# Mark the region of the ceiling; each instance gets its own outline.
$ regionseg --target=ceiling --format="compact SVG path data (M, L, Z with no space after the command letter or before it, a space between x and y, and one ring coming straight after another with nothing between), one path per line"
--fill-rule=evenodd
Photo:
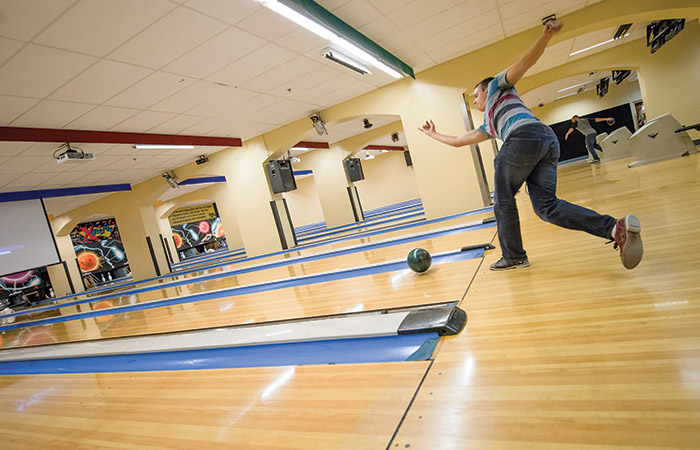
M0 126L55 128L232 137L247 139L394 81L379 70L363 77L321 57L321 52L329 43L263 7L253 0L22 0L0 1ZM600 0L437 0L316 0L321 5L413 67L418 72L540 24L541 18L552 13L563 16ZM96 161L59 165L50 157L60 144L0 142L0 192L139 182L197 159L198 155L218 151L222 147L201 147L188 151L136 151L129 145L84 144L82 150L96 154ZM544 70L570 60L567 52L608 38L609 29L551 46L534 70ZM91 196L47 200L47 209L54 214L93 200ZM349 137L353 131L340 126L334 139Z

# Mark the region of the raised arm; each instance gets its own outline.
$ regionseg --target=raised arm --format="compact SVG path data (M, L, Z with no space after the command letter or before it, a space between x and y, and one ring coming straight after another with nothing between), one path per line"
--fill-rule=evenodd
M428 136L442 143L455 147L459 147L479 143L487 140L487 137L483 134L475 130L468 131L463 136L452 136L439 133L435 130L435 126L432 120L428 120L423 126L418 129Z
M564 24L562 22L550 21L544 27L542 33L532 46L526 50L517 62L508 68L506 75L506 81L511 84L514 85L522 78L527 70L535 64L542 55L545 49L553 35L560 31Z

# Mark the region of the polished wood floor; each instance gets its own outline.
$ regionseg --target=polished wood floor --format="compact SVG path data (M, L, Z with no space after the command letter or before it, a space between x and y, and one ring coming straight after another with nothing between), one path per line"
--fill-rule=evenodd
M580 164L560 167L560 197L614 216L636 213L642 221L645 257L637 270L624 270L615 251L601 239L552 226L535 218L524 191L519 198L525 244L532 264L528 269L496 273L486 267L500 256L490 251L484 259L436 266L437 289L447 295L466 290L461 306L470 314L466 330L456 337L444 338L432 362L167 372L0 377L0 422L4 448L168 448L317 449L605 449L620 448L667 449L700 448L700 284L695 263L700 250L700 163L697 155L629 169L625 159L595 166ZM337 305L332 297L319 307L296 300L285 307L287 317L354 306L342 297ZM308 299L334 296L348 286L330 288L317 285L290 289ZM420 276L395 295L421 296L430 277ZM367 306L379 292L357 286L353 300ZM152 316L146 321L156 331L166 316ZM194 304L171 311L173 316L200 309ZM95 322L98 337L108 335ZM386 280L381 292L388 292L391 282ZM76 321L74 328L82 328L87 321Z

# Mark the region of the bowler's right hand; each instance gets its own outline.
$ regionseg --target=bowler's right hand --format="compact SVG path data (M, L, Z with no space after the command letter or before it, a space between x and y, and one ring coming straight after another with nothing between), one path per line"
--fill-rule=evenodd
M428 120L424 125L418 129L428 136L432 137L436 131L435 125L432 120Z

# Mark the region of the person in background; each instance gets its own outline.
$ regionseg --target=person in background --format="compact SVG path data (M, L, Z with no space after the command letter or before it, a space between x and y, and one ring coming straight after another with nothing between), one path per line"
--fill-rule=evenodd
M602 151L602 149L596 142L596 132L590 124L589 119L581 119L578 115L574 115L571 120L572 121L572 125L565 135L565 140L567 140L570 134L575 130L579 131L584 135L586 148L588 152L592 157L594 159L590 162L591 164L600 163L600 159L595 150L599 150ZM612 125L616 122L614 118L595 118L595 122L601 122L606 121L608 125Z

